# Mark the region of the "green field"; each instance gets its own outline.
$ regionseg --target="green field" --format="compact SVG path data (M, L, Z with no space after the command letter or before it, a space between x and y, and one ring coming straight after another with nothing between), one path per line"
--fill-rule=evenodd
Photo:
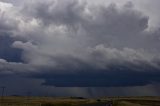
M5 97L2 99L1 100L0 106L105 106L111 102L112 102L113 105L111 106L160 106L160 97L109 97L97 99L89 99L74 97L63 98L45 97L17 97L11 96L13 97Z

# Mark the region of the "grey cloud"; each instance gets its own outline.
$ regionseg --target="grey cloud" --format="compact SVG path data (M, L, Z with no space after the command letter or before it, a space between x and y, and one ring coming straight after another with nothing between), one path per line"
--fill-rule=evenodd
M160 82L159 75L159 55L152 50L153 46L158 51L159 40L154 40L159 37L159 31L157 34L147 31L148 25L149 17L134 8L131 4L127 4L121 7L117 7L115 3L108 6L90 6L86 3L82 3L79 1L55 1L49 0L45 1L39 0L41 1L34 1L29 3L25 3L22 7L6 11L8 15L6 16L9 23L0 22L1 29L5 29L5 32L12 30L12 34L8 35L14 38L10 46L9 50L14 51L11 49L21 49L22 51L20 56L23 61L21 64L4 61L0 64L6 64L6 67L0 68L2 70L8 67L10 72L22 74L27 73L28 76L43 79L45 80L44 85L60 86L97 86L95 87L104 86L127 86L146 85L155 82ZM12 10L16 11L9 15ZM14 26L12 24L12 23L18 23ZM152 74L152 78L148 76ZM7 27L12 25L13 27Z
M14 62L18 62L22 61L21 56L22 50L14 48L11 47L12 43L16 40L18 39L11 37L13 33L13 31L15 31L17 29L18 25L17 26L18 22L17 20L13 18L14 15L13 14L15 13L14 9L15 9L13 5L9 3L0 2L0 58L2 58L8 61Z
M96 39L100 39L101 43L103 39L107 39L108 36L122 36L118 38L124 37L123 38L123 40L126 36L128 38L136 35L142 32L148 27L148 23L149 17L144 15L140 12L131 7L126 7L126 5L123 7L119 9L116 5L117 4L112 4L108 7L104 6L94 7L95 6L88 7L88 5L77 1L56 1L52 1L48 2L42 2L34 3L30 6L27 5L24 9L27 13L33 15L33 17L39 19L44 23L52 24L65 25L70 25L66 27L68 29L71 27L77 31L78 30L82 30L86 32L87 34L93 38L96 37ZM34 11L31 10L31 6L32 7L34 7ZM46 7L48 8L46 10L45 6ZM96 36L101 36L99 37Z
M31 14L36 18L40 19L46 24L52 24L52 23L60 25L59 24L73 25L79 22L80 20L81 22L81 16L82 18L85 7L85 4L80 4L78 0L77 1L73 0L59 1L54 0L50 1L49 0L46 2L41 1L30 3L32 4L28 3L31 5L27 5L24 7L24 11L29 14ZM32 7L36 10L33 10L29 7Z
M50 23L58 23L63 26L64 24L64 26L69 24L70 25L66 27L69 32L71 28L72 29L70 34L75 34L73 35L75 38L75 35L79 37L75 39L80 39L84 40L84 39L88 42L90 42L90 44L87 43L86 46L94 45L94 46L100 43L102 43L112 45L116 47L123 47L125 46L134 47L136 46L135 42L136 42L138 47L144 38L140 39L140 40L135 38L139 37L148 27L148 23L149 17L145 15L131 7L127 7L125 6L120 9L115 5L113 4L107 7L103 6L95 7L87 7L87 5L81 6L83 5L78 4L78 2L75 2L74 6L72 6L68 5L66 6L70 7L69 9L61 9L61 15L58 15L54 12L59 10L55 9L51 9L50 12L45 12L46 15L38 15L38 19L42 17L42 22L44 22L50 20L49 24ZM45 17L44 19L43 16L47 16L49 15L53 15L54 17L57 16L57 18L49 17ZM65 19L66 15L64 14L68 13L67 15L69 16L68 19ZM63 3L62 4L61 2L54 5L62 5ZM42 12L37 10L37 13L42 13ZM79 7L76 9L72 8L71 7L75 7ZM43 7L45 6L39 6L39 8ZM68 21L69 18L72 22ZM63 17L63 20L60 18ZM71 13L72 11L72 15L70 15ZM82 42L77 42L80 43Z
M143 16L140 12L136 12L134 9L130 8L125 8L121 10L118 9L118 7L115 7L117 6L113 4L108 7L100 7L97 11L95 8L95 11L98 13L94 13L94 10L93 13L95 14L95 18L93 20L89 25L88 28L90 28L91 31L96 31L96 30L100 32L95 34L101 35L105 35L105 36L109 35L116 36L123 36L128 35L128 36L139 33L140 32L147 28L148 18L149 17ZM103 32L105 33L102 33Z
M34 66L33 68L33 66L28 64L24 64L20 62L19 63L17 62L9 62L3 59L0 59L0 75L4 75L4 76L17 74L18 75L26 76L32 72L33 74L36 70Z

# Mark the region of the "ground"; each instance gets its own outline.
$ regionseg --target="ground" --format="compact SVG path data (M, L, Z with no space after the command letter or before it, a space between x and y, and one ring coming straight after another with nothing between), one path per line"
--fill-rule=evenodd
M15 96L12 96L8 97L4 97L0 99L1 103L0 102L0 106L112 106L110 105L115 106L160 106L160 97L108 97L93 99L84 98L80 97L67 97L63 98L47 97L33 97Z

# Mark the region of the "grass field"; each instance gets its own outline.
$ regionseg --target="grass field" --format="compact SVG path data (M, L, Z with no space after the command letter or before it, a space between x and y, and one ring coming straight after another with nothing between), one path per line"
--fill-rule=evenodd
M98 99L93 99L77 98L73 97L63 98L43 97L15 97L11 96L13 97L5 97L2 99L0 99L1 101L0 106L106 106L109 102L113 102L113 105L111 106L160 106L160 97L109 97Z

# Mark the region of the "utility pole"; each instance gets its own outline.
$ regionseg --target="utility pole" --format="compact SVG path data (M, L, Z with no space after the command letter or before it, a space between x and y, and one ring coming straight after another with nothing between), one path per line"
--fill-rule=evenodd
M6 87L4 86L2 87L0 88L2 88L1 101L1 106L3 106L4 93Z

